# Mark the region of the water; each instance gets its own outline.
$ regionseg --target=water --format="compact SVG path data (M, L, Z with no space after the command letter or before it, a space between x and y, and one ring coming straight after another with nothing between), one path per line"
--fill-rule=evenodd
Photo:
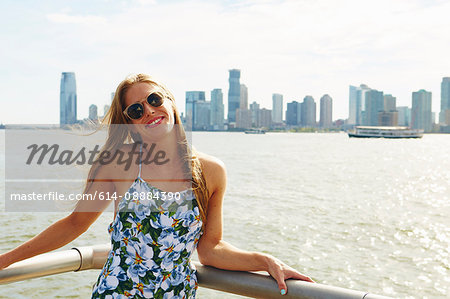
M242 133L221 133L199 132L193 134L193 142L197 149L219 158L227 165L228 185L224 203L224 239L242 249L270 253L322 283L400 298L446 298L450 293L450 200L450 135L426 135L420 140L350 139L344 134L305 134L271 133L263 135L246 135ZM41 296L47 298L87 298L100 270L93 270L80 273L71 273L0 286L0 298L25 298ZM10 249L31 237L65 214L45 213L0 213L0 225L4 227L0 241L0 252ZM106 228L112 217L112 213L104 213L90 229L66 248L109 242ZM198 298L221 298L240 297L199 288ZM4 148L0 160L4 166Z

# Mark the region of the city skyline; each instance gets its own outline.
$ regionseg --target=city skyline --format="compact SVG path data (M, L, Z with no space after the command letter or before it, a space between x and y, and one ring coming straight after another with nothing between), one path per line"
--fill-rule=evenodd
M333 97L335 119L348 117L348 85L364 83L397 97L397 106L410 106L411 92L423 89L433 93L433 112L440 112L440 79L449 75L450 62L447 58L450 47L450 21L446 14L450 7L450 3L441 1L363 1L349 0L339 3L332 1L255 1L235 2L213 1L126 1L118 2L92 1L78 1L74 3L48 1L38 2L26 1L0 3L1 11L8 11L0 21L4 29L1 34L5 46L2 50L2 109L0 123L57 123L59 107L54 103L59 97L56 81L64 70L77 73L79 119L87 117L89 106L94 102L99 108L109 103L109 94L128 73L147 72L166 84L175 96L180 110L184 111L184 91L189 90L202 90L223 89L225 98L228 90L228 75L223 71L233 67L243 70L240 80L248 87L248 103L256 101L270 110L273 92L283 94L284 102L301 101L305 94L318 99L325 93ZM11 106L16 102L26 103L28 109L19 113ZM379 22L378 15L383 15L383 22Z

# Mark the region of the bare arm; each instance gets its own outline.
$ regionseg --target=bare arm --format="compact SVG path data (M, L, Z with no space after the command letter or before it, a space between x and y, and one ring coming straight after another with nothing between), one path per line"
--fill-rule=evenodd
M226 185L226 173L224 165L220 162L211 157L203 160L205 178L207 181L208 189L212 191L208 207L208 218L204 233L199 242L197 250L200 262L205 265L209 265L218 268L227 270L248 271L266 271L277 281L281 294L286 293L287 287L284 280L291 278L313 282L309 277L302 274L270 255L257 252L250 252L239 249L222 240L222 206Z
M28 241L14 249L0 255L0 269L4 268L16 262L44 253L54 250L63 246L75 239L87 230L92 223L97 219L110 201L99 201L98 199L91 201L81 201L74 211L69 215L51 225L43 231ZM101 180L98 182L94 182L88 193L94 194L95 190L106 192L112 191L114 187L111 181ZM101 171L98 173L101 175Z

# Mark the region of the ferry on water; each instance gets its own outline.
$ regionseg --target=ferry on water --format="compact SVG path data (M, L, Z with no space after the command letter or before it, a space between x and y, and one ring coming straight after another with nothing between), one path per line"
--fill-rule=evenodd
M423 135L423 130L416 129L412 129L407 127L395 126L394 127L390 126L356 126L353 131L348 131L348 137L365 138L421 138Z
M246 129L245 134L265 134L266 132L262 129L252 129L251 130L247 130Z

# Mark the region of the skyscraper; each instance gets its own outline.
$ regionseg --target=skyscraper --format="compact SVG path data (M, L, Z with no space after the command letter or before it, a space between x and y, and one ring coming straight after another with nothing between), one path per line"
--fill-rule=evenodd
M272 96L272 122L276 124L278 124L282 123L283 109L283 95L274 93Z
M412 103L411 120L411 124L412 128L417 129L422 129L426 132L430 132L432 129L432 113L431 109L432 105L432 93L422 89L412 93Z
M76 86L75 73L71 72L63 72L61 77L60 88L60 124L63 125L69 124L73 124L77 122L77 101Z
M236 120L236 111L240 106L240 70L236 69L232 69L230 70L229 71L229 80L228 103L228 123L235 122Z
M371 89L365 93L365 116L363 124L370 126L375 126L379 125L378 118L379 113L384 111L384 96L382 91L378 91L373 89Z
M193 129L195 128L196 112L196 107L195 103L199 101L205 101L205 92L203 91L187 91L186 94L186 128L188 131Z
M250 103L250 107L252 122L252 126L255 127L257 126L258 122L258 118L260 107L260 106L255 100L251 105Z
M248 109L248 89L245 84L240 84L240 109Z
M319 126L324 128L328 128L332 127L332 98L327 94L326 94L320 98L320 117Z
M301 108L301 118L302 126L307 127L315 127L316 125L316 104L313 97L311 96L305 96Z
M399 106L398 108L397 106L398 116L398 125L401 126L405 126L409 127L410 126L411 114L411 110L409 107L405 106Z
M96 105L95 104L91 104L93 105L90 105L89 110L89 118L90 120L94 120L94 121L98 120L98 110Z
M446 111L450 109L450 77L445 77L442 79L441 88L441 110L439 116L439 123L445 125L450 125L450 124L447 119L446 116L449 112Z
M388 112L395 111L396 111L396 97L393 96L389 94L385 94L384 97L384 111Z
M211 119L210 119L212 127L215 130L223 130L224 128L224 113L223 96L222 89L213 89L211 92Z
M301 125L301 105L303 104L296 101L294 101L290 103L287 103L286 118L286 124L292 126L297 126Z
M366 92L371 89L365 84L362 84L358 87L350 86L349 91L349 113L348 124L353 125L360 125L364 123L363 119L365 119L365 102Z
M194 103L194 108L193 129L196 130L208 130L210 127L210 118L211 102L203 100L199 100Z

